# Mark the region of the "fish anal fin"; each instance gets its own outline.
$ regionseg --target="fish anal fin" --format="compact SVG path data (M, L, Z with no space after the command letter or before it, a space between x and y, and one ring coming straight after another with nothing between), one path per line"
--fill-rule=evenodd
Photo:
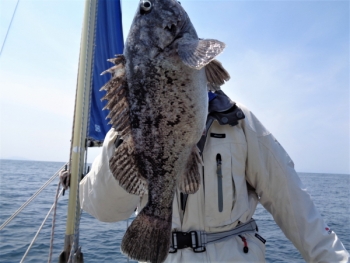
M210 63L206 65L205 70L206 76L208 83L208 88L212 91L220 90L220 86L221 86L230 79L230 75L218 60L214 59Z
M147 182L145 178L140 174L136 162L134 154L134 147L132 138L129 135L115 150L115 151L109 162L110 169L112 173L116 180L118 180L119 184L123 189L132 194L138 195L142 195L147 193Z
M199 170L203 163L199 153L199 149L195 146L194 146L187 163L185 172L180 176L179 180L179 184L178 186L181 192L187 194L191 194L195 193L199 189L200 183L200 175Z
M225 47L224 43L217 40L211 39L203 39L199 40L195 39L189 39L183 38L185 39L179 41L178 46L177 52L184 64L190 67L198 70L202 68L212 61L213 59L223 51Z

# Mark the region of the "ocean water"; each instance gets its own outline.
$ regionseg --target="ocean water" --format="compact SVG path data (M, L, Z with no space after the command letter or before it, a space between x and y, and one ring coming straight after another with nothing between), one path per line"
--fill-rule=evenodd
M307 188L312 197L317 208L331 229L336 232L349 252L350 250L350 175L299 173L300 177L303 183ZM0 160L0 225L9 217L48 180L63 164L54 162L19 161L11 160ZM20 262L27 248L54 201L58 180L56 179L4 229L0 233L0 261L5 263ZM80 226L80 243L84 257L84 262L128 262L127 258L120 253L120 243L127 226L127 221L115 223L101 223L83 211ZM259 226L260 233L266 240L266 262L305 262L298 252L274 222L271 215L259 205L254 216ZM24 262L47 262L50 243L52 217L50 217L26 258ZM64 241L68 193L61 197L58 204L55 233L53 256L52 262L57 262L58 257L62 250Z

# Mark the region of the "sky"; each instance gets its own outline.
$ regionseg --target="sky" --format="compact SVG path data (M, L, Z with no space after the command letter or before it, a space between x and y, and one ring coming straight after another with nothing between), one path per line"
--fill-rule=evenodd
M333 173L350 173L350 146L349 115L350 111L349 64L349 28L350 10L349 1L256 1L212 0L208 1L184 0L180 2L186 10L200 38L217 39L226 43L226 49L218 58L231 75L231 79L221 88L231 99L248 107L283 146L294 161L296 170L300 172ZM0 57L0 158L7 159L17 158L30 160L67 162L69 156L81 31L84 6L84 1L21 0L19 4ZM0 0L0 45L3 44L17 1ZM123 0L122 4L124 39L127 34L139 0ZM99 148L88 151L88 162L92 161L99 152Z

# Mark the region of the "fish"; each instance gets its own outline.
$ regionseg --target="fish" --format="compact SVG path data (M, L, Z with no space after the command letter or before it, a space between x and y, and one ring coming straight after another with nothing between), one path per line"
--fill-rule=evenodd
M108 60L115 65L101 74L111 73L113 78L100 89L107 92L103 99L108 101L105 108L109 110L108 119L118 133L118 145L109 163L112 174L127 192L138 195L148 194L148 202L136 217L126 231L121 244L121 252L135 260L156 263L165 262L170 246L172 219L172 206L175 192L178 187L182 193L193 194L199 189L200 182L199 169L202 163L199 151L196 145L204 132L208 108L207 90L216 90L231 77L216 58L226 48L224 43L214 39L199 39L187 13L177 0L141 0L130 28L123 54Z

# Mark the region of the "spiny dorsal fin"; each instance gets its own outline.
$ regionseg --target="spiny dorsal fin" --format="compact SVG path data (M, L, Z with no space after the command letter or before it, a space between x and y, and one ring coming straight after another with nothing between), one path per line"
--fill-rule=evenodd
M106 100L108 101L104 109L110 110L107 118L111 119L110 124L123 136L127 135L130 130L129 109L129 105L127 99L128 87L125 74L125 63L126 61L124 55L116 55L116 57L107 61L114 63L115 65L101 74L109 73L113 74L111 80L104 85L100 90L105 90L106 93L102 100Z
M230 75L229 74L218 60L214 59L205 67L205 71L208 83L208 86L209 90L213 91L220 90L220 86L221 86L230 79Z

